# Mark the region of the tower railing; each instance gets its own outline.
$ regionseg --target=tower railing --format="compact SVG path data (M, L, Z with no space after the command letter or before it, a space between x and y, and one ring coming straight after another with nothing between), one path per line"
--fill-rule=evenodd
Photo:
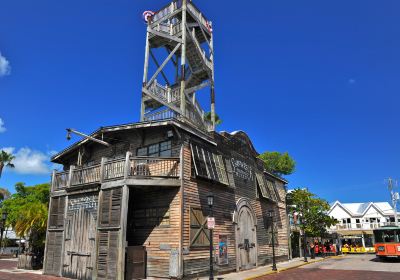
M167 18L170 15L181 8L182 6L182 1L174 1L172 2L163 8L156 12L152 18L152 26L158 22L162 21Z
M200 23L206 27L209 32L210 25L209 27L209 22L195 5L189 2L188 1L187 8L187 9L194 18Z

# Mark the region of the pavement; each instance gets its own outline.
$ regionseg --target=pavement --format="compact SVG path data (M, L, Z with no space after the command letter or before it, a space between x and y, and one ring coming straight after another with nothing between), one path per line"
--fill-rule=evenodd
M333 258L325 260L325 261L302 266L298 269L287 270L279 273L270 274L255 278L258 280L318 280L322 279L327 280L339 280L343 279L350 280L396 280L400 279L400 260L396 259L390 259L382 261L376 258L375 255L347 255L340 258Z
M322 279L327 280L339 280L343 279L350 280L396 280L400 279L400 259L395 259L379 260L373 255L345 255L341 256L336 256L332 257L311 259L306 263L300 258L285 262L277 263L278 271L272 271L271 265L260 267L250 270L216 276L215 279L238 280L318 280ZM0 262L0 280L11 280L15 279L22 280L66 280L66 278L42 275L42 270L33 271L21 270L16 268L17 264L17 259L2 259ZM198 278L204 280L208 279L208 277Z
M43 275L41 270L27 270L17 269L17 260L18 259L15 258L11 259L1 259L0 262L0 280L11 280L15 279L22 280L66 280L66 278L65 278Z
M277 273L291 269L314 263L317 263L326 260L330 258L341 258L341 256L335 256L333 257L327 257L325 258L317 257L313 259L308 258L308 262L304 262L304 258L296 258L292 260L284 262L277 263L277 271L273 271L271 265L264 266L245 271L229 273L230 274L215 275L215 279L232 280L247 280L258 279L259 277L272 274ZM208 277L201 277L203 278L198 278L198 280L208 280Z

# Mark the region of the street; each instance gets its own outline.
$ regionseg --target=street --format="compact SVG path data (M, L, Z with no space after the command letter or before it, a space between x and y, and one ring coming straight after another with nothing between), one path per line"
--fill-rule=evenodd
M256 279L275 280L281 279L290 280L305 280L303 279L311 280L315 279L334 280L341 279L352 280L365 279L378 280L383 279L388 280L393 279L400 279L400 260L396 259L391 259L383 261L376 259L375 255L347 255L347 256L336 258L332 258L324 261L311 264L274 274L264 276Z
M376 259L375 255L348 255L343 257L333 258L295 268L288 269L274 274L269 274L255 279L262 280L312 280L316 279L333 280L339 280L343 279L350 280L362 280L366 279L371 280L395 280L400 279L400 259L391 259L383 261ZM33 280L37 279L50 280L61 280L66 278L47 276L41 275L39 270L34 272L30 271L17 270L16 267L17 262L14 260L0 260L0 280L10 280L14 279L23 280ZM233 275L232 279L238 279L238 278ZM228 276L222 278L230 279Z

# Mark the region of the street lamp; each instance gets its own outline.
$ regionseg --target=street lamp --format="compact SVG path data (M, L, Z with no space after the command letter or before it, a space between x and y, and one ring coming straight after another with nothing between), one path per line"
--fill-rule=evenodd
M272 264L272 269L273 271L277 271L276 263L275 252L275 243L274 226L274 212L273 210L269 210L268 213L268 217L270 218L271 222L271 228L272 246L272 251L273 255Z
M214 279L213 270L213 228L211 227L209 227L210 235L210 272L209 279L212 280ZM209 218L213 218L213 214L212 209L214 201L214 195L211 193L210 192L207 196L207 201L209 208Z
M5 224L8 214L5 210L3 213L2 211L2 217L1 230L0 228L1 232L0 243L0 247L3 248L3 233L5 228ZM1 249L2 254L3 253L3 249Z

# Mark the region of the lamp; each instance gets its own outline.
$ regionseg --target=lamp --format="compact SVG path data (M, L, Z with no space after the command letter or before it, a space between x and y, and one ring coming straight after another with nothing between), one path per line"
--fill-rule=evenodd
M9 214L5 211L3 212L2 213L2 220L5 221L7 219L8 215Z
M214 200L214 196L213 193L209 193L207 196L207 201L208 205L210 208L213 207Z
M272 269L273 271L277 271L276 263L275 250L275 240L274 223L274 212L273 210L269 210L267 213L267 215L271 220L271 232L272 250Z

